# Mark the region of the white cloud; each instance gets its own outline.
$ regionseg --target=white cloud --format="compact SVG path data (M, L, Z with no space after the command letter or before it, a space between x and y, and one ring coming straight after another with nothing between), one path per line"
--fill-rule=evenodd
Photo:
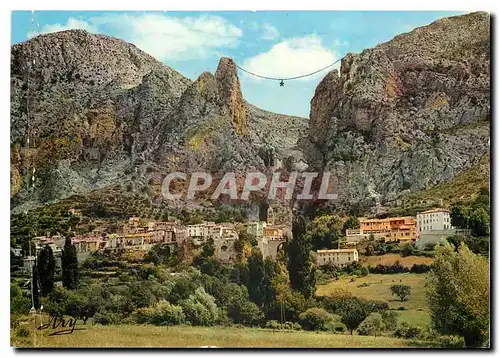
M275 39L279 37L279 33L277 29L273 26L270 24L266 23L262 25L262 29L263 33L261 37L262 39L267 40L271 40Z
M98 33L97 27L85 21L70 17L66 24L61 24L57 23L55 24L50 24L44 25L40 31L30 31L28 34L28 39L38 35L42 34L62 31L67 30L76 29L80 29L85 30L92 33Z
M121 15L104 16L91 19L92 23L109 28L119 37L131 42L141 49L161 60L173 59L182 60L204 57L220 48L236 46L243 31L220 17L203 15L199 17L191 17L179 18L156 14L147 14L130 16L125 14Z
M249 71L264 76L280 78L286 78L298 76L314 72L333 63L338 59L338 55L331 49L324 47L319 36L312 34L303 37L287 39L275 45L267 52L261 53L244 61L244 68ZM324 76L324 72L321 72L316 75L303 78L306 79L312 79L320 76ZM340 62L328 69L329 70L340 67ZM257 79L253 75L252 78Z

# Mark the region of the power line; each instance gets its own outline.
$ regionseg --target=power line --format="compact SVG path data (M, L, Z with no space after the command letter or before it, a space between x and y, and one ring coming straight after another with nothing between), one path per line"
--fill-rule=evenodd
M254 73L245 69L241 67L237 64L235 63L236 67L244 72L259 78L278 81L293 80L310 76L325 70L330 67L331 67L340 61L341 61L341 57L339 59L325 67L322 68L316 71L306 74L298 76L285 78L281 78L265 76Z

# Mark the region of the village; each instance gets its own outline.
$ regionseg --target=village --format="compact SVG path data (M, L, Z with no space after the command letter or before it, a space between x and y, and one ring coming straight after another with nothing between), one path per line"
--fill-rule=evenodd
M79 263L85 261L91 253L97 252L122 250L127 251L148 251L156 244L166 244L180 247L186 240L197 246L212 240L216 256L222 262L232 262L236 255L234 244L239 237L239 233L243 232L256 238L258 248L264 256L274 259L286 240L292 237L291 226L277 223L273 207L268 208L266 221L251 221L244 223L218 223L205 221L197 224L183 225L179 220L167 221L145 220L139 217L130 217L122 227L120 232L109 233L96 229L87 235L73 236L71 240L76 249ZM370 218L358 218L359 228L346 230L345 235L336 248L318 250L313 254L317 266L328 264L343 267L359 260L358 245L363 242L376 241L404 244L414 243L417 248L422 249L427 245L433 245L453 235L465 235L467 230L454 228L451 224L450 210L443 208L435 208L418 213L415 217L409 216L378 219ZM36 253L48 244L53 252L57 270L61 269L61 256L65 241L65 237L58 235L53 236L38 236L34 238ZM34 253L23 258L22 272L28 274L34 265L35 257ZM80 215L75 209L70 209L71 215Z

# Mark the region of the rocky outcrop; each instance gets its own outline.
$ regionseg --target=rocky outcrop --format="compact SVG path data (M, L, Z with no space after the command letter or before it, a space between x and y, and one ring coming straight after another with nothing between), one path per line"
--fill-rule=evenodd
M229 58L222 58L215 75L205 71L193 82L138 49L133 45L111 37L90 34L81 30L69 30L35 37L29 41L12 46L11 56L11 204L14 212L75 195L87 195L112 188L115 193L132 191L142 203L161 203L161 180L167 172L205 170L215 174L227 171L244 172L253 168L266 166L259 154L263 144L277 149L275 156L280 161L290 155L286 150L296 144L300 131L292 131L286 142L281 142L283 129L297 122L299 127L306 130L306 119L277 115L250 106L243 99L235 63Z
M311 102L310 132L302 144L310 165L319 168L326 167L335 173L347 190L347 202L388 203L407 191L425 189L453 177L458 173L472 166L489 152L490 99L490 19L487 13L474 13L466 15L442 19L358 54L348 54L342 61L340 71L331 71L319 85Z
M110 37L74 30L39 36L11 48L11 204L13 213L74 195L104 197L118 202L121 193L131 193L127 200L140 202L140 209L162 204L161 183L166 172L208 170L217 176L227 171L242 173L252 170L328 170L334 174L332 180L347 205L362 203L369 205L393 202L401 195L427 188L452 178L471 167L489 152L490 117L490 20L486 13L474 13L440 20L358 54L348 54L342 61L340 71L331 71L320 83L311 102L310 120L267 112L249 104L243 99L235 63L230 58L222 58L215 73L203 72L196 81L191 81L130 44Z
M236 131L240 135L247 135L248 133L246 119L245 103L242 94L236 66L233 60L229 58L223 57L220 61L215 75L219 89L220 94L224 104L229 109L228 113L232 121Z

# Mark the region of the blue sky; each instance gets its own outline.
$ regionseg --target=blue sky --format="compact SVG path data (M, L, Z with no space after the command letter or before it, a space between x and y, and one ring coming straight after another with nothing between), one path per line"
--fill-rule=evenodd
M194 81L204 71L215 72L220 56L230 56L241 66L253 72L267 76L283 78L297 76L320 69L351 52L356 53L391 39L398 34L411 31L415 27L426 25L439 18L461 14L457 12L435 12L333 11L277 12L269 11L247 12L180 12L50 11L35 11L33 24L31 11L13 11L12 16L12 44L22 42L37 34L78 28L119 38L132 43ZM308 117L311 99L318 83L328 71L300 80L286 81L284 87L273 81L258 79L240 72L243 95L247 101L261 108L279 113Z

